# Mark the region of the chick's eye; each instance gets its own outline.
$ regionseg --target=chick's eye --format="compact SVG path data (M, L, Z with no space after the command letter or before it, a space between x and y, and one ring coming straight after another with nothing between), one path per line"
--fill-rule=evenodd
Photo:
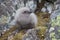
M27 13L27 11L24 11L24 13Z
M29 13L30 14L32 12L28 11L24 11L23 13Z

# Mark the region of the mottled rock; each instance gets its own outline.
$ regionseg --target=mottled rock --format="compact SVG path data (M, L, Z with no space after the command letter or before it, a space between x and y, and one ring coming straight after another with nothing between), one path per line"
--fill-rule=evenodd
M23 37L22 40L40 40L38 36L37 35L37 31L34 29L29 29Z

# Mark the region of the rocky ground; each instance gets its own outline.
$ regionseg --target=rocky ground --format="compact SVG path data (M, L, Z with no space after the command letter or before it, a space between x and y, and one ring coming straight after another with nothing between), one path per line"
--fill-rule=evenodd
M40 13L36 13L38 19L38 23L36 27L37 30L38 28L38 32L35 33L38 35L38 36L40 40L44 40L46 31L47 30L47 26L46 26L49 21L49 15L46 16L46 13L44 13L38 12ZM15 30L17 29L14 27L12 28L10 29L12 30L7 31L1 38L0 36L0 40L6 40L7 37L8 39L9 40L22 40L23 37L26 33L27 35L26 30L24 30L18 31L20 32L15 35L14 34L10 34ZM8 36L9 34L9 38Z

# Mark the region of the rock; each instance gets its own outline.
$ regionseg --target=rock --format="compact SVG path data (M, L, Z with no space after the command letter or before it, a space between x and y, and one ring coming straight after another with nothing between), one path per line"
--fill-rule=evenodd
M46 12L47 10L44 6L41 10L41 12Z
M47 12L51 14L53 12L54 8L53 4L52 4L48 2L47 1L44 5L44 7L40 10L43 12Z
M29 1L25 4L27 5L25 6L30 8L32 12L35 12L36 8L37 7L36 2L35 2L32 0L33 1Z
M23 37L22 40L40 40L38 36L37 35L37 31L34 29L29 29Z

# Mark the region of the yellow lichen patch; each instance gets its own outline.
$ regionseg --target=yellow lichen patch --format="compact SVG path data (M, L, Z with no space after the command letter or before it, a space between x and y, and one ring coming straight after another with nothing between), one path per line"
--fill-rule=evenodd
M0 24L4 24L7 23L8 19L9 18L3 15L0 19Z
M21 31L19 31L21 32L15 35L13 40L22 40L22 38L24 34L23 30Z
M37 28L39 28L38 34L37 32L38 36L39 37L41 38L39 39L44 39L47 27L44 27L42 26Z

